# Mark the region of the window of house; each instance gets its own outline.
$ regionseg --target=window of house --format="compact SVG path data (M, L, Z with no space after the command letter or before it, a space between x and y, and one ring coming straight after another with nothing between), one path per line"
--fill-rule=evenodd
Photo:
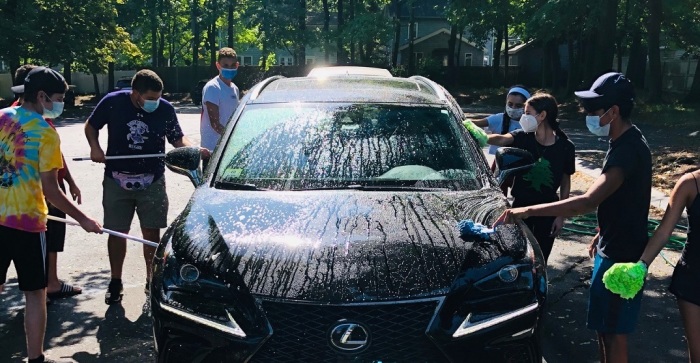
M242 56L243 60L242 65L245 66L252 66L252 56Z
M415 54L414 52L416 64L418 64L423 58L423 52L416 52Z
M306 65L311 65L315 64L315 57L306 57Z
M413 39L418 38L418 22L414 22L414 26ZM410 30L410 24L408 24L406 33L407 35L407 39L411 39L408 37Z
M473 64L472 62L473 58L473 54L471 53L465 53L464 64L466 66L472 66Z
M279 60L279 65L284 66L290 66L294 64L293 59L293 57L280 57Z

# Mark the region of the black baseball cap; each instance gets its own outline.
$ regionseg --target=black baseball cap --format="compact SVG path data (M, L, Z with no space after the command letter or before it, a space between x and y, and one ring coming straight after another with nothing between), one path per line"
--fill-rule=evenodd
M579 91L574 93L580 100L583 107L588 111L593 111L608 108L614 105L623 106L631 106L635 97L633 84L629 80L624 74L617 72L609 72L598 77L592 85L589 90Z
M24 79L23 84L11 87L12 92L19 94L34 92L43 91L50 95L57 93L65 93L67 90L67 85L63 76L58 72L52 69L45 67L36 67L30 71Z

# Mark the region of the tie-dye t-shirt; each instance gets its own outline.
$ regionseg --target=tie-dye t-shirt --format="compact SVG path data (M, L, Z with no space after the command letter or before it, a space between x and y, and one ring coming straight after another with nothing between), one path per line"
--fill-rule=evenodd
M11 107L0 110L0 225L29 232L40 232L46 230L46 222L48 210L43 194L40 173L63 167L58 134L39 114L20 107Z

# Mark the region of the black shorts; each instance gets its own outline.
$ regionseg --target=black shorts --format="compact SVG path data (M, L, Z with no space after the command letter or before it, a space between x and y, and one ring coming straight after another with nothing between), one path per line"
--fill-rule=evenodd
M700 261L686 261L682 258L676 265L672 276L672 280L669 289L678 299L681 299L694 304L700 306L700 284L700 269L696 267ZM693 262L695 264L690 264L689 262Z
M49 220L47 222L46 240L47 242L47 252L63 252L64 248L66 231L66 223ZM64 212L48 203L49 215L65 219L66 215ZM63 181L59 181L59 186L65 194L66 190Z
M0 284L5 284L7 277L7 273L10 263L13 261L17 274L20 291L33 291L45 288L47 285L47 276L46 241L44 232L27 232L3 226L0 226L0 252Z

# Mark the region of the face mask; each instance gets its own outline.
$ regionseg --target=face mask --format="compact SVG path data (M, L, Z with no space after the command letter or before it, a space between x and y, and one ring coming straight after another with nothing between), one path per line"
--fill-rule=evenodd
M65 103L61 102L52 101L47 97L48 101L52 102L52 109L50 110L46 108L44 108L43 112L43 116L47 118L56 118L61 115L64 109L64 104Z
M514 120L518 120L521 118L524 113L524 108L512 108L508 106L506 106L506 112L509 117Z
M231 80L235 77L237 73L237 69L233 69L223 68L222 67L221 72L222 77L227 79Z
M609 135L610 127L610 123L604 126L600 126L600 120L609 110L604 113L604 114L600 116L592 115L586 116L586 124L588 128L591 133L597 136L604 137Z
M521 116L520 120L520 124L523 130L527 133L535 132L536 131L538 127L538 123L535 117L536 116L530 115L525 114Z
M149 113L153 112L158 108L159 104L159 99L155 100L144 100L144 106L143 104L142 108L144 111Z

